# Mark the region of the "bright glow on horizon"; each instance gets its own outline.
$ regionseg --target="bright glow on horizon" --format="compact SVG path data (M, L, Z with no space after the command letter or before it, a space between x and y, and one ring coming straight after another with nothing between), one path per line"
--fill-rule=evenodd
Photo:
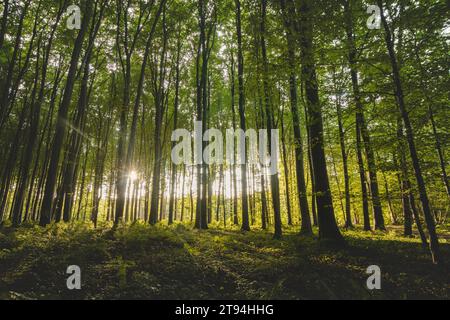
M137 172L133 170L133 171L130 172L128 176L131 183L136 181L138 178Z

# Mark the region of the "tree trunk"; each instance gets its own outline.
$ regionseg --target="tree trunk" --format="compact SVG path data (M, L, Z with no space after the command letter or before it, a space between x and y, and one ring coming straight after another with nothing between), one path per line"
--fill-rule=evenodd
M343 165L343 169L345 190L345 228L349 229L354 227L352 222L351 211L350 186L350 182L348 166L348 156L345 141L345 136L343 118L341 103L341 92L339 92L335 86L337 96L336 101L336 111L338 119L339 136L339 140L340 146ZM333 77L335 78L335 74L333 72ZM334 81L336 87L336 78Z
M442 146L441 140L438 132L433 109L433 103L432 99L428 93L426 89L426 85L425 81L427 75L422 65L421 60L419 54L418 47L416 44L415 54L418 66L419 64L421 86L428 104L428 108L429 112L430 122L432 126L432 130L435 141L436 150L438 154L440 167L441 169L443 182L448 196L450 200L450 183L446 169L446 163Z
M297 67L295 54L296 48L294 34L294 22L291 16L295 11L292 1L288 0L288 5L286 6L285 0L281 1L286 32L286 38L288 50L288 62L290 70L289 80L290 98L294 134L295 157L297 190L301 217L301 228L300 233L303 235L312 235L313 231L312 228L308 202L305 178L303 141L298 106L297 80L296 71Z
M0 29L0 52L2 50L7 27L9 10L9 0L4 0L4 5Z
M244 61L242 45L241 17L241 5L240 0L235 0L237 40L238 40L238 77L239 99L239 105L240 127L245 133L246 130L245 102L244 89ZM242 192L241 196L242 200L242 227L241 227L243 231L250 231L249 212L248 204L247 175L247 150L245 150L245 156L244 161L245 163L241 165L241 182Z
M327 169L324 147L322 111L319 98L319 92L313 48L313 26L310 5L310 0L300 1L300 43L302 67L302 75L305 85L306 99L311 137L312 147L311 151L312 155L314 176L315 180L315 190L317 202L319 229L319 236L321 240L328 240L333 242L333 244L338 246L343 245L345 241L340 232L335 219Z
M162 156L163 158L161 141L162 125L164 114L164 100L165 92L163 84L166 76L166 68L165 64L166 60L166 52L168 37L167 38L166 21L166 12L164 8L163 15L163 46L160 57L159 70L159 74L157 78L158 83L154 83L156 88L154 94L156 111L155 122L154 143L155 141L154 150L154 162L150 208L150 224L155 225L158 220L158 208L161 185L161 176ZM162 10L162 6L165 1L161 1L161 6L159 10ZM144 77L145 71L142 72L142 77ZM151 30L154 30L153 26Z
M81 28L78 34L72 54L72 55L62 102L58 111L58 115L55 134L54 137L51 158L47 175L43 201L41 207L40 225L45 226L51 222L51 216L57 173L59 165L60 155L66 132L66 123L65 123L70 105L77 71L79 58L82 50L85 35L89 26L91 18L93 3L87 0L85 10L85 15L82 22Z
M415 143L415 139L408 112L404 99L403 89L395 50L390 28L385 17L383 5L383 1L377 0L377 3L381 10L381 20L385 30L385 39L387 48L389 53L392 70L396 98L403 121L406 133L406 137L409 147L412 163L415 173L421 201L430 238L430 249L433 262L437 265L440 261L440 251L438 237L436 231L435 222L431 211L425 183Z
M2 80L2 87L0 93L0 133L7 116L9 107L11 103L10 98L11 85L12 85L14 73L14 68L16 67L22 41L23 41L22 36L23 28L25 17L28 11L31 1L27 1L24 5L21 14L20 13L18 24L16 36L14 42L14 46L11 58L9 61L5 79L0 78Z
M235 62L234 58L233 51L231 51L230 65L230 71L231 77L230 81L231 97L232 124L234 132L236 131L237 127L236 121L235 98ZM231 164L232 168L231 173L231 179L230 183L232 190L233 212L233 225L239 225L238 216L238 206L237 183L236 164ZM233 149L234 155L236 154L236 149Z
M284 116L282 113L281 118L281 124L282 134L281 132L282 140L282 149L283 163L284 173L285 183L286 205L288 217L288 225L291 226L293 225L291 207L290 198L289 177L289 172L287 155L286 146L286 140L284 122Z
M263 71L263 79L265 107L266 118L268 134L268 140L269 150L272 150L272 129L275 129L272 108L269 94L270 90L269 85L269 71L265 37L266 33L266 24L267 2L266 0L261 0L261 15L260 30ZM274 238L279 240L282 236L282 227L280 203L279 178L278 171L270 176L271 191L274 213Z
M380 200L375 158L370 136L364 114L364 110L360 91L356 57L357 59L357 51L355 43L352 19L352 11L349 0L344 0L345 20L345 25L347 36L348 55L353 91L353 98L356 106L357 114L357 121L364 144L370 179L370 187L372 199L375 223L375 229L384 231L385 229L384 219Z
M39 75L40 45L40 40L39 42L37 50L35 77L32 90L30 107L29 128L28 135L29 133L29 139L22 157L19 170L20 176L18 180L17 186L15 189L15 193L12 210L11 212L13 225L16 227L22 223L22 209L24 196L28 181L28 174L31 163L30 159L32 159L32 152L34 148L35 140L38 133L39 113L36 115L37 111L37 107L35 104L36 100L36 96L38 85Z
M25 116L28 108L28 96L26 96L23 103L22 109L19 115L18 123L11 146L8 155L5 166L1 173L0 198L0 222L3 221L4 216L7 209L8 200L12 177L14 169L14 165L19 155L20 142L22 137L23 132L22 128L24 124L25 120Z
M177 40L177 49L176 70L175 90L174 113L174 130L176 130L178 125L178 114L179 100L180 78L180 66L181 44L181 40L179 37ZM169 203L169 222L168 220L169 225L173 224L175 193L175 181L177 173L177 167L175 163L173 163L172 166L171 187L171 191ZM172 148L175 147L175 142L172 143ZM183 193L182 196L183 198Z

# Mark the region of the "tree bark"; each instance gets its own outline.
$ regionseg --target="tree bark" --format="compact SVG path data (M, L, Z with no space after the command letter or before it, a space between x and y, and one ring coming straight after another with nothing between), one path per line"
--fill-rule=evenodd
M164 101L165 92L163 84L166 77L166 51L168 38L166 26L166 12L164 8L162 12L163 36L163 46L160 57L159 70L159 74L157 77L157 83L155 83L154 95L156 111L155 122L154 143L155 141L154 150L154 164L152 182L152 188L150 206L150 224L155 225L158 220L158 208L161 185L161 176L162 156L163 158L161 141L162 125L165 110ZM162 11L162 6L158 9ZM141 76L144 77L144 71ZM161 6L164 1L161 1ZM148 47L149 51L150 47Z
M281 126L282 134L281 132L282 140L282 146L283 164L284 172L285 188L286 200L286 204L288 219L288 225L291 226L293 225L290 196L289 179L289 171L287 155L286 144L286 136L284 122L284 116L282 113L281 118Z
M301 0L299 5L300 21L300 44L302 67L302 77L305 84L306 99L306 103L308 111L310 132L311 134L313 167L315 182L315 191L317 200L319 229L319 236L321 240L332 241L334 245L339 246L343 245L345 241L340 232L335 219L332 199L327 169L324 147L322 109L320 104L315 62L313 47L313 26L310 5L310 0Z
M286 33L286 38L288 50L288 62L290 70L289 79L290 98L294 136L295 158L297 190L300 209L301 221L301 228L300 233L303 235L312 235L313 233L307 195L307 192L305 179L304 156L303 139L301 130L300 117L298 107L297 76L296 73L297 67L295 53L296 50L294 34L294 22L291 16L295 11L295 8L291 0L286 4L285 0L282 0L281 3L283 14Z
M86 1L85 8L85 15L72 52L71 60L62 102L58 111L58 115L55 134L54 136L51 159L49 165L44 193L44 197L41 207L40 226L45 226L51 222L51 215L58 167L59 165L60 155L66 132L66 120L73 92L76 74L78 69L78 63L84 40L91 18L93 3L90 1Z
M180 66L181 44L181 40L179 37L177 40L177 49L176 68L175 66L176 71L175 90L174 113L174 130L176 130L178 125L178 116L179 100L180 78ZM177 166L173 162L172 166L171 187L171 191L169 203L169 222L168 220L169 225L173 224L174 216L175 189L175 181L177 173ZM175 142L172 143L172 148L175 147ZM182 196L183 199L183 193Z
M263 69L263 78L265 110L266 121L268 133L268 140L269 150L272 150L272 129L275 129L271 103L269 94L270 90L269 85L269 73L265 34L266 36L266 24L267 4L267 0L261 0L261 12L260 35ZM274 212L274 238L279 240L282 236L282 227L280 203L279 178L278 172L271 175L270 179L272 200Z
M406 138L409 146L410 154L414 170L423 210L430 238L430 249L433 262L436 264L440 263L441 258L438 237L436 231L435 222L431 210L426 187L416 147L414 134L405 101L399 67L392 37L390 28L387 22L384 11L383 1L377 0L377 3L380 8L381 19L385 32L385 40L390 59L395 90L397 101L404 125L406 134Z
M235 0L236 22L236 29L238 44L238 76L239 106L240 126L242 131L246 132L245 100L244 89L244 61L242 45L241 16L241 4L240 0ZM244 231L250 231L249 212L248 204L247 175L247 150L245 150L245 155L244 164L241 165L241 179L242 195L241 193L242 201L242 225L241 229Z
M365 118L363 105L360 90L357 65L357 51L354 38L354 34L352 20L352 11L349 0L344 0L345 20L345 26L347 35L348 57L353 90L353 98L356 106L357 114L357 120L362 139L363 139L370 179L369 183L371 192L375 224L375 229L380 230L386 230L383 216L381 203L379 195L379 189L377 175L375 158L370 136Z
M232 168L231 173L231 186L232 190L233 210L233 225L239 225L238 214L238 206L237 183L236 164L231 164ZM231 101L232 121L233 129L235 133L237 126L236 122L235 99L235 62L233 52L231 52L230 68L231 80L230 78L231 86L230 85L231 93ZM235 148L233 151L235 155Z
M354 227L352 221L351 210L350 187L350 180L348 166L348 157L347 150L345 142L345 136L343 118L341 103L341 92L337 89L336 84L335 74L333 71L333 76L335 84L336 100L336 111L338 120L339 138L342 159L343 165L344 183L345 189L345 228L349 229Z
M8 21L9 13L9 0L4 0L4 5L1 23L0 28L0 53L2 49L3 48L4 38L6 33Z

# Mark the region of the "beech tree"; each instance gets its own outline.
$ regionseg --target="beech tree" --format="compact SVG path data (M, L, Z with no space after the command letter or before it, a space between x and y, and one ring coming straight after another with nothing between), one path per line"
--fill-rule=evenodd
M23 224L37 224L41 226L85 223L97 229L112 228L111 235L132 225L147 224L150 231L165 223L176 231L180 223L201 231L209 228L270 234L282 242L284 234L310 237L317 231L321 240L341 248L354 232L363 232L368 238L373 227L380 234L395 232L400 236L420 239L422 246L429 246L434 263L442 263L439 238L447 220L450 197L448 171L449 112L448 107L448 25L445 2L375 1L381 12L367 13L367 4L362 1L262 0L193 1L189 0L100 0L79 2L81 28L68 28L70 1L3 1L0 5L0 150L0 223L20 231ZM210 128L226 137L228 130L257 133L257 142L246 137L243 164L229 163L226 138L219 142L204 136ZM196 162L209 145L222 144L222 163ZM270 166L253 160L257 151L264 150L278 157ZM174 163L171 152L181 144L191 151L184 154L190 161ZM184 131L191 140L170 141L174 129ZM194 130L201 123L202 141L194 141ZM235 159L239 150L236 136L232 152Z

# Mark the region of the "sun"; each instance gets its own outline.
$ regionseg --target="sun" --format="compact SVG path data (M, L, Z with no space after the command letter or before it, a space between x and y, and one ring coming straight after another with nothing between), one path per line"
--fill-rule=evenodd
M130 180L130 182L135 182L133 181L137 180L138 176L136 171L132 170L134 171L131 171L128 175L128 176Z

